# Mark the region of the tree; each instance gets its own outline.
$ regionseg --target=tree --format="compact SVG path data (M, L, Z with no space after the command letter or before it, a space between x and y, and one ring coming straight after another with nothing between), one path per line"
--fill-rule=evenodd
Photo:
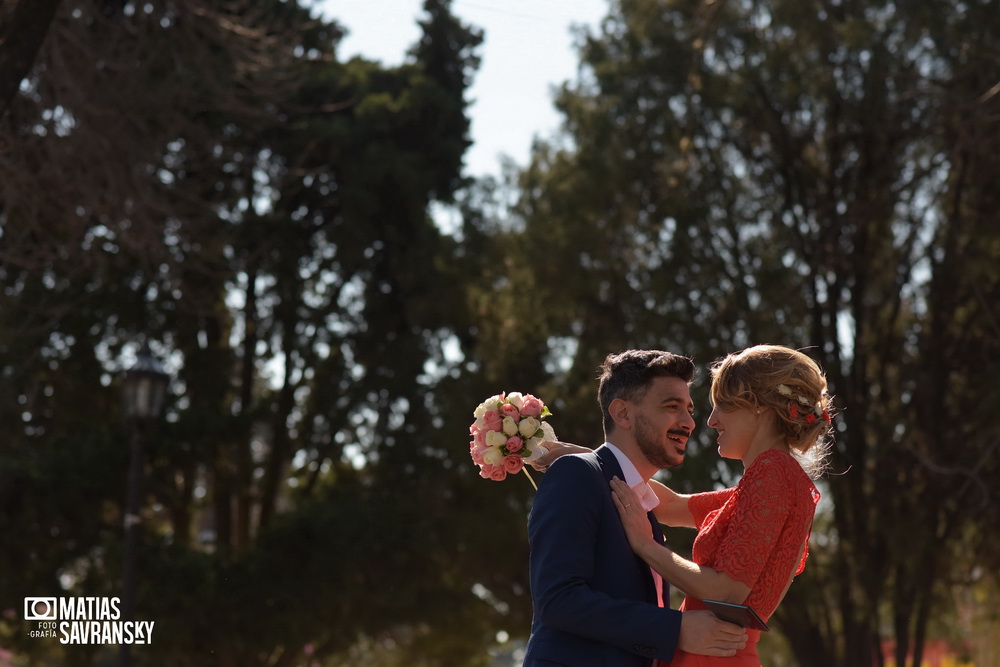
M16 2L7 2L0 10L0 73L0 114L4 111L11 100L18 92L19 85L30 69L45 37L61 0L23 0Z
M40 590L96 595L117 595L126 434L115 426L114 376L139 333L149 333L176 376L177 399L148 453L138 615L158 620L164 639L148 659L159 664L291 664L310 650L315 657L342 656L389 638L409 652L455 663L479 662L500 612L476 595L444 527L436 520L466 473L443 465L439 429L451 406L433 393L438 373L449 370L440 345L465 317L448 302L461 286L451 271L458 245L439 231L427 212L431 201L449 201L461 186L461 157L469 143L464 92L477 65L478 32L455 21L446 2L428 1L424 35L406 64L392 68L359 59L339 63L333 51L341 31L295 3L250 0L236 3L69 3L62 8L31 74L0 128L6 144L0 212L4 319L0 339L8 421L22 425L3 446L0 467L5 505L26 510L2 515L4 530L23 539L3 556L11 571L26 571L22 581L3 582L4 603ZM3 634L27 652L57 651L25 640L17 623L3 621ZM67 663L90 664L94 652L64 652ZM469 542L469 552L485 549L483 532ZM424 507L410 500L431 489Z
M583 76L563 89L557 103L565 116L565 137L539 146L521 178L512 234L521 238L510 294L536 293L544 306L535 350L558 344L572 353L558 395L575 396L605 352L628 346L665 346L707 360L754 342L779 342L809 348L827 370L842 413L826 492L834 510L821 516L812 563L776 615L801 665L880 664L882 638L895 640L897 664L918 664L930 620L957 573L989 552L968 541L996 474L996 396L989 379L997 370L997 230L988 220L994 203L983 187L996 155L990 115L998 102L987 72L996 54L988 37L1000 18L986 3L909 5L781 2L667 3L651 0L618 1L598 32L580 34ZM681 476L715 468L704 450L693 452ZM569 411L585 411L583 390ZM713 472L720 482L730 477L725 468ZM567 282L566 267L582 267Z

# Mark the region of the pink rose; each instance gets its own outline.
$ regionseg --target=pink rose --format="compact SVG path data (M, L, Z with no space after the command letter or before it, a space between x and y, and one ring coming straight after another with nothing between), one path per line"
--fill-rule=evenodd
M513 405L509 403L505 403L500 409L500 413L505 417L510 417L516 422L520 420L520 414L517 408Z
M540 418L543 407L543 402L531 395L526 395L523 400L520 412L522 416Z
M489 410L483 415L484 429L487 431L500 431L502 428L502 419L498 411L494 410Z
M485 446L485 433L478 428L477 424L473 423L470 427L470 432L473 436L474 440L474 443L480 446Z
M506 471L502 465L493 465L487 464L482 467L480 474L484 479L490 479L494 481L503 481L507 475Z
M470 443L470 456L476 465L483 465L484 463L483 455L487 452L489 448L480 446L474 441Z
M520 472L523 466L523 461L520 456L514 455L509 455L504 458L503 465L505 472L511 474L516 474Z
M506 443L506 449L510 452L516 452L523 448L523 439L519 436L511 436Z

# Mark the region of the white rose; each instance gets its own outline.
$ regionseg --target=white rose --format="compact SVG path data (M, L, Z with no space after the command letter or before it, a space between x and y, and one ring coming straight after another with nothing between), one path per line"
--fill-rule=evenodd
M527 439L534 437L541 424L539 420L533 417L528 417L521 420L519 424L519 431L522 436Z
M523 395L519 392L513 392L507 395L507 399L511 404L519 410L522 406L523 402Z
M491 431L486 433L486 437L485 439L487 446L494 448L505 448L508 436L502 432L496 431Z
M502 430L508 437L510 436L517 435L519 431L518 425L512 417L504 417L503 420Z
M478 418L483 416L489 410L499 410L503 402L499 394L490 397L478 406L475 412L475 416Z
M499 411L502 404L502 401L499 395L494 395L479 404L474 411L474 415L477 424L482 430L483 426L483 418L486 412L493 410Z
M484 454L483 459L486 464L497 465L501 465L504 459L504 454L498 449L492 447Z

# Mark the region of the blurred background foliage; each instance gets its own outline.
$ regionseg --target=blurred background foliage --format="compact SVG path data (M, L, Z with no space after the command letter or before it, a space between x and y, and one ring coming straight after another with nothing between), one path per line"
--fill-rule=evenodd
M1000 10L989 1L613 0L600 28L578 32L580 75L557 93L563 132L534 146L531 163L476 182L463 176L462 155L470 143L466 92L477 67L481 32L454 17L448 0L426 0L421 38L401 67L336 56L341 29L304 4L283 0L18 0L0 9L0 411L8 429L0 447L0 644L15 665L109 665L109 651L28 638L19 610L25 595L121 595L122 533L129 434L121 419L117 380L146 339L172 373L167 419L146 445L138 618L156 620L155 643L135 655L143 665L505 665L530 626L525 521L532 494L526 479L496 484L477 478L465 438L475 404L501 389L535 393L551 405L560 437L592 446L601 442L594 373L605 354L629 347L662 347L692 355L700 365L752 343L775 342L808 349L827 371L841 416L809 566L782 604L761 650L771 665L920 665L926 646L944 639L961 661L996 666L1000 463L1000 188ZM719 460L703 426L683 467L664 477L683 492L731 483L741 471ZM694 392L707 415L706 372ZM457 223L444 226L431 213L444 208Z

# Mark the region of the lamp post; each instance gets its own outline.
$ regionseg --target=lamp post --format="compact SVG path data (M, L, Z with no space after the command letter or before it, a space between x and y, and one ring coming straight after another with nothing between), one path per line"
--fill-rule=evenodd
M140 518L139 513L140 485L142 473L144 448L148 427L159 418L162 412L169 378L160 363L152 356L148 343L144 343L135 365L125 372L122 382L122 398L125 418L131 427L131 452L127 486L126 513L124 519L125 542L122 610L123 621L134 621L136 595L136 572L137 546ZM130 644L122 643L120 652L121 666L126 667L130 666Z

